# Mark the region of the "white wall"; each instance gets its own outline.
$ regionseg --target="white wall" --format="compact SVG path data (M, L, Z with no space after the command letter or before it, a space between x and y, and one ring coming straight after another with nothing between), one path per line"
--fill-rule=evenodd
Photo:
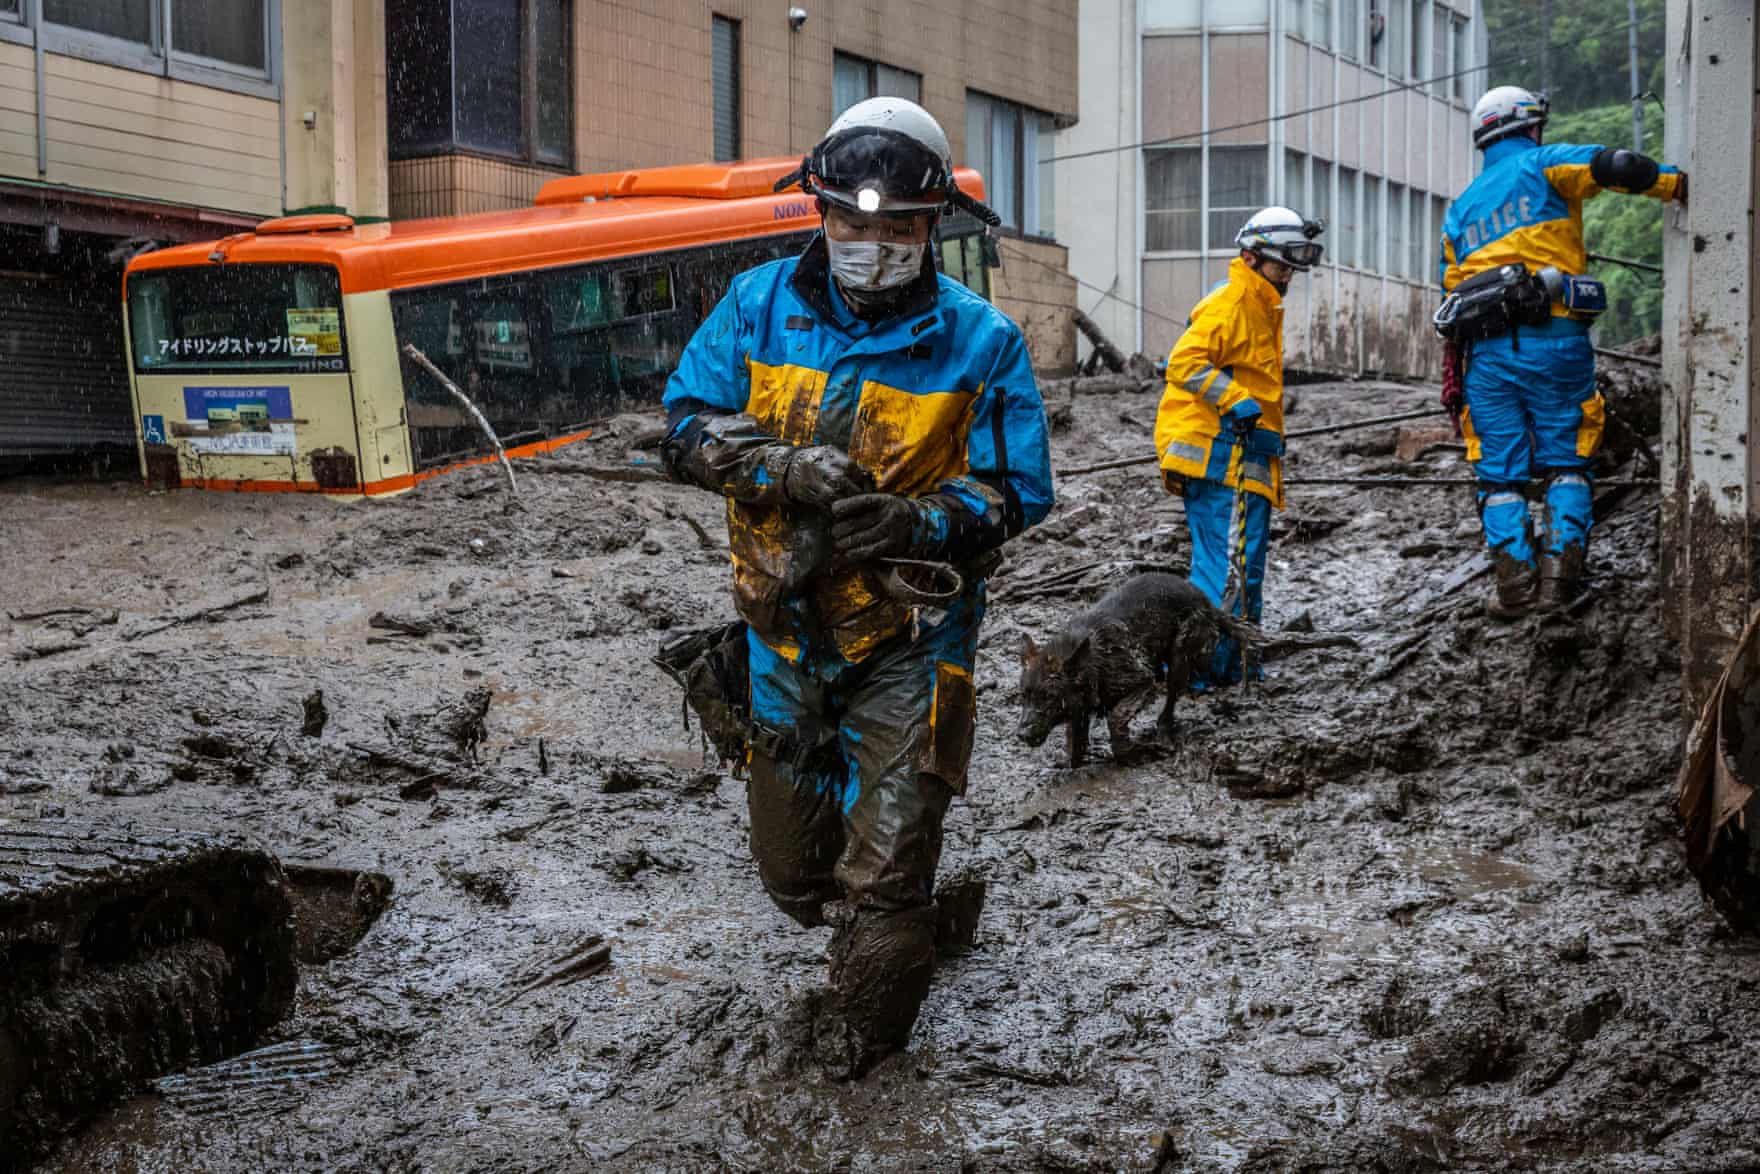
M1125 353L1141 347L1137 313L1128 303L1140 303L1138 150L1111 150L1139 140L1139 108L1137 0L1080 0L1078 48L1080 122L1055 136L1058 155L1094 150L1108 153L1055 164L1057 240L1068 247L1070 273L1089 285L1077 287L1076 302ZM1085 357L1090 347L1078 339L1079 354ZM1116 296L1107 298L1091 287L1107 290Z

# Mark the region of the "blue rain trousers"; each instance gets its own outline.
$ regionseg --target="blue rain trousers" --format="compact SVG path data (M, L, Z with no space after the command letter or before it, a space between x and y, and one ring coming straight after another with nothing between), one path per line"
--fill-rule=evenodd
M1473 344L1468 354L1464 383L1467 410L1463 422L1469 457L1480 483L1478 495L1483 530L1488 548L1533 568L1539 554L1530 533L1527 503L1521 489L1532 476L1546 481L1544 553L1559 555L1571 544L1587 545L1592 522L1590 464L1601 440L1605 409L1595 385L1594 353L1585 325L1556 317L1547 326L1529 327Z
M1271 504L1267 498L1250 492L1241 497L1245 512L1246 573L1244 599L1227 599L1234 535L1231 525L1237 497L1235 490L1219 482L1187 478L1182 489L1192 554L1189 579L1215 605L1229 613L1257 623L1262 613L1262 587L1268 551ZM1209 669L1194 675L1194 689L1198 691L1239 682L1241 678L1241 649L1236 641L1224 635L1218 642ZM1254 665L1254 678L1262 675Z

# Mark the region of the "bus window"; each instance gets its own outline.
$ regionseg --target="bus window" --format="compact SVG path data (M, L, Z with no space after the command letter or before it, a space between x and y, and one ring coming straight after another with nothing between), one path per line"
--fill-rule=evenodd
M795 233L761 240L647 257L536 271L485 281L394 291L391 298L398 343L412 342L454 380L487 416L504 444L562 434L616 413L658 403L688 341L740 271L799 251L811 236ZM481 439L456 402L424 371L406 360L402 365L408 417L419 467L446 463L482 449Z
M252 264L157 270L131 275L127 287L134 365L138 374L230 372L339 372L348 370L339 278L334 267L312 264Z

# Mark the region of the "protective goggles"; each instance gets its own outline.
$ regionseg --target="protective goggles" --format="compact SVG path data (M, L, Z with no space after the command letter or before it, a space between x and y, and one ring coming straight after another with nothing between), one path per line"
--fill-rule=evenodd
M1283 244L1266 244L1258 246L1254 251L1289 265L1299 270L1306 270L1319 263L1325 250L1321 244L1311 241L1299 243Z

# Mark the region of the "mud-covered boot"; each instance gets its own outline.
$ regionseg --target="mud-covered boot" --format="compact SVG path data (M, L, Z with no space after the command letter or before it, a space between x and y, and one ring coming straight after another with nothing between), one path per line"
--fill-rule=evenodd
M1509 621L1521 619L1533 610L1538 600L1540 580L1537 568L1506 555L1494 554L1495 592L1487 604L1487 613L1494 619Z
M1548 610L1564 610L1582 594L1585 553L1582 544L1570 544L1558 555L1542 555L1539 567L1539 605Z
M935 958L936 908L930 905L906 911L840 910L830 950L830 985L815 1028L815 1056L827 1073L838 1079L857 1079L884 1057L905 1047L929 987Z
M935 898L936 907L935 946L942 954L956 954L970 949L974 941L987 892L987 882L981 877L967 871L955 872L936 887Z

